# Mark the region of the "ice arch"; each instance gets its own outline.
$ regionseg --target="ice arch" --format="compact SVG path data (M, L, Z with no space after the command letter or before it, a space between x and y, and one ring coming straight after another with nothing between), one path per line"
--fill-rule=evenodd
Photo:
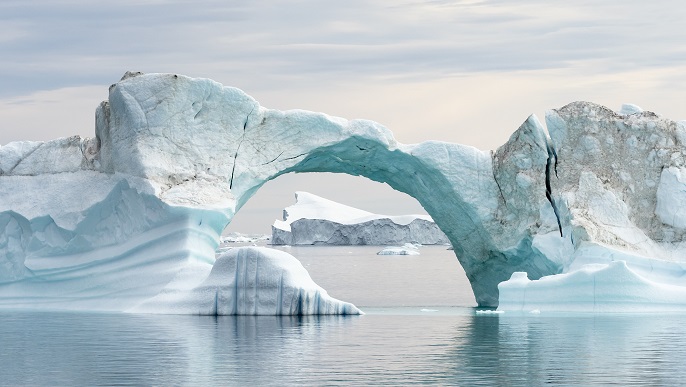
M549 139L536 117L531 115L503 146L488 153L463 145L432 141L411 145L397 143L388 129L371 121L343 119L305 111L280 111L265 109L242 91L205 79L193 79L176 74L128 74L110 88L109 99L97 108L95 139L64 138L46 142L14 142L0 149L0 306L30 307L75 305L95 309L124 310L165 291L184 291L201 285L192 279L206 278L213 261L219 235L233 215L265 182L290 172L331 172L365 176L416 198L450 239L481 306L495 306L498 302L498 284L521 270L531 279L568 270L573 262L596 262L622 257L644 265L643 257L682 260L686 228L683 211L673 211L674 205L686 201L686 125L636 110L616 113L596 104L577 102L547 113Z
M358 175L382 182L417 199L451 240L458 258L465 269L480 305L497 305L497 283L509 278L513 271L526 271L533 278L560 271L561 262L552 261L532 245L534 234L551 233L559 238L558 225L551 204L546 198L546 167L549 157L545 134L537 120L532 117L517 132L510 143L493 154L468 146L432 141L414 145L399 144L388 129L374 122L363 120L349 121L323 114L297 110L284 112L264 108L243 92L206 79L195 79L169 74L151 74L127 77L111 87L109 101L102 104L97 112L100 170L143 178L157 183L161 188L157 194L167 204L221 209L229 218L267 181L289 172L331 172Z
M109 89L109 98L97 108L95 139L66 138L45 142L16 142L0 148L0 266L0 306L37 307L26 295L49 305L124 310L163 291L200 285L190 280L213 263L218 237L235 213L265 182L290 172L331 172L365 176L416 198L450 239L472 285L477 302L483 306L497 306L497 285L516 271L527 271L530 279L561 271L565 257L547 247L549 239L560 239L559 223L546 194L551 157L543 129L534 116L525 122L508 143L491 154L463 145L432 141L414 145L399 144L388 129L372 121L343 119L301 110L283 112L264 108L242 91L205 79L194 79L180 75L128 73Z

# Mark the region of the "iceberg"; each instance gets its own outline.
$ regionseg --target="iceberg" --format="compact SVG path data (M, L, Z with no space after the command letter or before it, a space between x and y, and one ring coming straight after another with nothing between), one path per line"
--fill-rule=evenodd
M682 277L686 271L682 268L678 277L681 283L659 282L652 280L650 275L645 276L638 270L630 268L625 261L619 260L606 264L587 264L567 273L548 276L532 281L527 278L527 274L523 272L515 272L510 279L499 284L500 295L498 311L513 311L534 313L549 312L622 313L686 313L686 287Z
M284 209L282 222L278 220L273 224L271 243L275 245L389 245L405 243L434 244L449 244L448 239L428 215L410 215L392 216L375 214L329 200L307 192L295 192L296 204Z
M513 273L510 279L499 284L499 311L533 312L572 312L595 313L612 312L631 313L686 312L686 260L667 260L650 258L596 243L583 242L574 253L573 262L564 273L545 276L537 280L529 280L526 273L520 272Z
M301 110L281 111L264 108L242 91L207 79L189 78L181 75L128 73L109 88L109 98L96 109L95 138L70 137L44 142L19 141L0 148L0 307L48 309L129 310L167 292L178 282L193 300L194 290L210 276L221 233L236 213L264 183L286 173L329 172L365 176L416 198L448 239L469 280L480 307L499 305L498 284L523 271L532 282L543 277L572 273L581 264L601 264L610 255L627 262L627 268L680 266L686 258L686 215L679 209L686 191L686 121L673 121L628 104L618 112L589 102L577 102L546 112L547 131L535 115L530 115L503 146L488 152L464 145L433 141L407 145L397 142L388 128L371 121L346 119Z
M213 315L355 315L363 313L353 305L337 300L329 296L326 291L314 283L306 270L298 260L288 253L263 247L242 247L232 249L222 255L215 261L207 278L199 285L189 287L184 278L174 280L157 295L136 306L128 311L142 313Z

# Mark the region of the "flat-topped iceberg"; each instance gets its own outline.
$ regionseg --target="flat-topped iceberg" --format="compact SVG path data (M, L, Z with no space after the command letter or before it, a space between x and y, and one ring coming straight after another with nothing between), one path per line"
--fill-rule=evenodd
M629 255L644 266L661 267L686 261L686 217L679 205L686 202L686 125L627 104L619 113L593 103L577 102L546 113L548 133L532 114L501 148L488 152L463 145L432 141L409 145L398 143L388 129L372 121L344 119L301 110L281 111L264 108L244 92L206 79L195 79L173 74L128 73L109 89L109 97L96 111L95 138L70 137L44 142L14 142L0 148L0 307L54 309L128 310L143 304L180 283L189 292L209 278L221 233L234 215L265 182L290 172L329 172L359 175L388 185L417 199L448 239L467 275L479 306L498 306L498 284L511 278L514 272L525 272L530 280L571 272L581 263L600 263L607 254ZM587 246L596 246L596 253L587 254Z
M283 212L283 220L278 220L273 224L271 243L275 245L389 245L407 243L432 244L444 244L449 243L447 238L428 215L410 215L392 216L375 214L329 200L307 192L295 192L296 204L288 207Z

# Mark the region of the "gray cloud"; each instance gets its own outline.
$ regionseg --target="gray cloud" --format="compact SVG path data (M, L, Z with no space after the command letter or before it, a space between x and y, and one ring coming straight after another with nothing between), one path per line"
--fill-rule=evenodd
M598 72L671 65L683 62L686 52L679 43L686 38L682 23L685 8L675 1L640 2L610 1L603 2L517 1L436 1L395 3L355 0L336 3L306 0L293 1L163 1L100 3L73 1L5 1L0 6L0 22L4 38L0 40L0 52L4 60L0 63L0 96L16 95L36 90L79 85L112 83L127 69L185 72L195 76L215 76L242 79L245 84L257 88L274 87L273 81L339 79L354 77L437 78L460 73L564 68L580 62L594 63Z

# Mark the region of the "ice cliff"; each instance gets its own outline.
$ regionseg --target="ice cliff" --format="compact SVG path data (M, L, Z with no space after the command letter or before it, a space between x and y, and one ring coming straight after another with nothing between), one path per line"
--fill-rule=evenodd
M291 172L333 172L364 176L416 197L448 238L472 285L478 303L485 307L498 305L498 284L509 279L514 272L526 272L530 280L571 271L576 260L583 261L590 247L605 252L596 256L636 256L638 261L680 262L684 260L686 227L686 186L685 157L686 125L637 109L624 109L619 113L593 103L577 102L546 113L548 134L535 116L529 117L502 147L488 153L469 146L432 141L411 145L398 144L388 129L372 121L343 119L300 110L282 111L266 109L242 91L212 81L171 74L128 74L109 89L109 97L96 111L95 139L73 137L44 142L16 142L0 147L0 306L121 310L148 303L181 277L198 287L208 277L221 231L233 216L266 181Z
M285 208L282 221L276 220L272 227L272 244L277 245L387 245L408 243L429 244L444 244L449 243L447 238L429 216L423 215L413 215L391 216L375 214L328 200L306 192L295 192L296 204Z

